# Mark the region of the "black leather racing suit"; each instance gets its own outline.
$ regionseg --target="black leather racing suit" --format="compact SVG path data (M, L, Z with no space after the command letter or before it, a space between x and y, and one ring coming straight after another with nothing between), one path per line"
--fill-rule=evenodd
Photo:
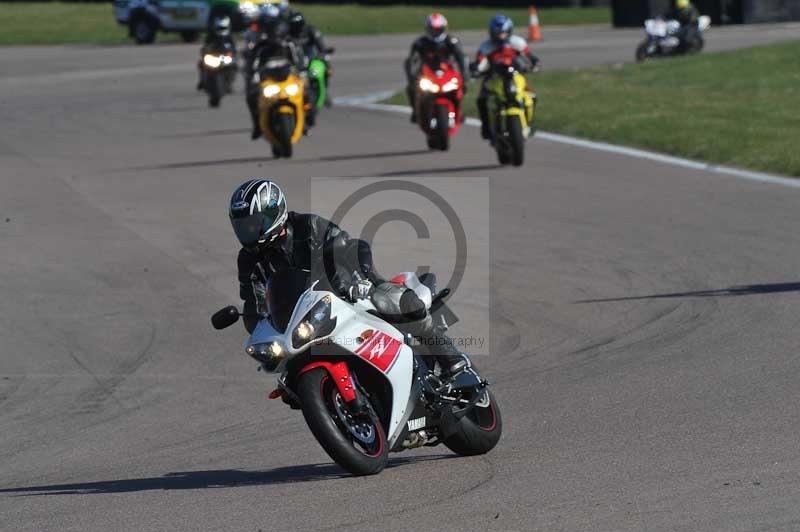
M422 341L419 350L422 354L435 355L443 368L447 369L464 360L450 339L438 332L422 301L412 290L379 279L374 273L370 246L365 241L351 238L335 224L317 215L289 212L286 224L286 235L277 239L272 245L259 247L256 251L242 247L238 256L238 277L240 285L240 296L244 303L244 326L251 334L260 319L267 315L265 294L268 281L273 273L289 268L296 268L309 271L312 279L321 279L327 288L341 295L345 294L352 283L352 271L358 271L361 276L372 281L376 286L371 300L381 315L405 333L411 334Z
M324 62L326 67L325 74L325 80L326 90L330 88L330 84L331 66L327 57L331 50L325 41L323 34L313 26L305 24L299 34L290 33L290 37L297 47L298 53L302 54L302 63L304 68L308 68L308 65L312 59L318 58ZM329 93L326 93L326 99L330 99Z
M409 54L404 63L404 67L407 78L407 97L413 112L415 112L416 81L424 63L441 62L453 62L465 81L469 80L469 74L464 53L459 39L448 33L442 41L436 41L425 34L413 42ZM466 82L463 90L466 92Z
M329 48L326 43L323 34L313 26L306 24L299 34L290 33L291 39L295 42L306 58L311 59L318 57L323 58L329 52Z
M667 18L676 20L680 23L681 27L677 36L680 40L680 46L682 50L689 48L693 42L699 30L698 28L699 12L694 5L690 4L684 9L675 8L667 14Z

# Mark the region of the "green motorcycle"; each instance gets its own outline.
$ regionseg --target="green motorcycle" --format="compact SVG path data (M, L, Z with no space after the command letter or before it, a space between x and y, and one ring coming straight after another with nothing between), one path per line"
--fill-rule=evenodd
M324 58L314 58L310 60L307 69L307 76L305 105L306 111L306 123L309 127L313 127L316 122L316 114L325 106L328 99L327 85L330 74L330 70L327 63L327 56ZM332 48L327 51L328 54L334 53Z

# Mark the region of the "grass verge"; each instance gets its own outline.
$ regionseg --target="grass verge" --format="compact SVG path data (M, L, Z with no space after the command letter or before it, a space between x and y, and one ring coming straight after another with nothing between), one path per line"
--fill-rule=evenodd
M637 147L689 158L792 176L800 178L800 151L796 148L800 133L800 40L734 51L658 60L623 66L550 71L535 75L531 81L539 97L536 126L542 130ZM478 86L473 86L465 106L469 115L476 116L474 96ZM405 103L405 95L399 94L387 100L393 103Z
M485 29L490 19L499 12L510 16L518 28L527 27L528 15L527 10L518 8L506 9L472 7L432 6L380 6L312 4L299 3L293 4L305 14L310 21L326 34L337 35L389 33L421 33L425 17L433 11L437 10L443 13L448 20L450 29L454 32ZM539 10L540 23L544 26L552 25L610 24L611 15L609 8L544 8Z
M0 45L101 44L117 44L130 42L126 28L117 24L113 16L111 4L75 3L4 3L0 1ZM485 28L488 21L498 10L487 8L404 6L364 6L352 4L335 5L304 3L295 5L305 13L309 21L326 33L332 35L346 35L409 32L421 32L424 17L434 9L440 9L448 18L453 31ZM606 8L553 8L540 10L540 21L544 25L589 24L609 24L611 12ZM522 9L505 10L520 27L527 25L527 12ZM177 41L177 34L158 33L157 42Z

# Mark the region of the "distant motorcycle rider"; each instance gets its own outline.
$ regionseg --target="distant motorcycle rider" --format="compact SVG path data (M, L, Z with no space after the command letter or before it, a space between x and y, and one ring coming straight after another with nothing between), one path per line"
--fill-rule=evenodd
M453 346L453 341L439 331L423 303L413 290L379 279L374 271L370 246L365 241L351 238L334 223L314 214L304 214L288 211L285 196L276 183L263 179L253 179L242 184L234 192L230 201L229 214L234 231L242 247L238 255L238 276L243 307L245 329L252 334L259 320L267 316L266 297L267 282L274 273L291 268L309 271L312 279L321 281L323 288L334 292L352 302L369 298L384 318L393 323L402 331L419 339L421 354L434 355L447 376L453 376L468 366L465 357Z
M682 50L688 48L695 39L699 30L698 23L700 14L696 7L688 0L676 0L673 8L664 18L677 20L682 25L677 36L680 40Z
M425 27L425 34L414 41L411 47L410 52L404 63L404 67L407 78L406 94L412 111L411 122L417 122L415 101L416 95L416 82L424 63L445 62L454 64L461 74L465 81L469 79L465 57L459 39L448 33L448 21L441 13L432 13L426 18ZM466 94L467 87L466 82L463 89Z
M257 26L258 37L253 49L249 52L245 69L247 105L251 115L253 126L251 137L254 141L262 135L258 118L258 94L259 83L253 78L257 77L260 67L271 61L285 60L290 66L297 66L299 62L298 54L295 46L288 38L288 24L278 8L272 5L266 5L258 17Z
M491 73L493 66L497 64L511 64L521 73L532 72L539 68L540 60L531 52L526 40L513 34L513 22L509 17L502 15L497 15L489 22L489 40L480 45L475 61L469 66L474 76L483 76L483 82L477 100L477 104L481 121L481 134L484 139L490 139L489 122L487 102L488 94L486 87L486 80Z
M198 90L202 90L204 81L202 59L207 52L229 50L236 52L236 47L234 39L231 33L231 19L227 16L221 16L214 19L211 24L200 53L201 57L198 65L199 77L197 87Z
M331 53L332 49L327 44L322 33L317 28L312 25L308 24L303 14L298 11L292 10L288 12L289 34L290 38L294 41L307 58L314 58L318 57L324 59L325 55Z

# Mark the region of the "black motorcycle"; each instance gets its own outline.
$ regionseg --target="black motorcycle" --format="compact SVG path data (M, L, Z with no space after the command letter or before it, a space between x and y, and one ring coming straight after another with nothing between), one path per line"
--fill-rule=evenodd
M199 87L207 91L210 107L218 107L223 95L231 93L233 84L238 70L236 51L232 44L225 44L222 48L212 49L204 49L200 66L200 80Z

